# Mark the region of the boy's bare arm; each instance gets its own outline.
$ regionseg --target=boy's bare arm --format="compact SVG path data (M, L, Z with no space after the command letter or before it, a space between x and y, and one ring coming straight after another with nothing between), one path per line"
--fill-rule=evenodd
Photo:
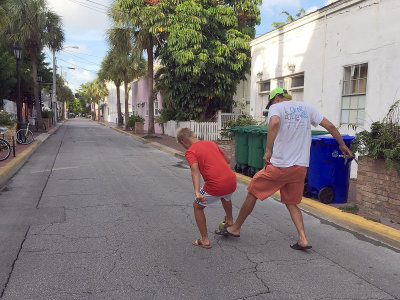
M201 174L198 165L198 163L194 163L190 166L191 170L191 173L194 190L195 195L197 200L201 202L206 202L207 198L200 194L200 182Z

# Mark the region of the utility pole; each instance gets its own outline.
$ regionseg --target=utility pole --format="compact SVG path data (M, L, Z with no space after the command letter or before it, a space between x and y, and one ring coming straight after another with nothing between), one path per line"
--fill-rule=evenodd
M56 95L56 60L55 51L53 48L53 94L52 94L53 120L54 124L57 124L57 105L56 100L57 102Z

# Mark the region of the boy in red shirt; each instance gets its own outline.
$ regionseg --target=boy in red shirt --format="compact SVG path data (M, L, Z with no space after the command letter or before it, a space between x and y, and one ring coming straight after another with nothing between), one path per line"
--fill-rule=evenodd
M192 242L193 245L205 248L211 248L204 211L205 207L220 200L225 211L226 215L226 225L233 225L232 206L231 197L236 188L237 183L235 174L231 169L229 165L230 159L214 142L208 141L201 141L196 138L193 131L188 128L179 128L177 132L177 141L186 149L185 156L190 166L195 196L195 200L193 204L195 219L201 235L201 238ZM205 182L203 187L200 187L200 176L202 176Z

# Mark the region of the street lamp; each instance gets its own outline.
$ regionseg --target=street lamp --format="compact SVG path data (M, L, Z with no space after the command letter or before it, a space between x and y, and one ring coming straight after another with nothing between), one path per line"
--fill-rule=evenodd
M22 54L22 48L17 40L13 48L14 56L16 60L17 81L17 99L16 103L17 109L17 116L18 124L22 123L22 105L21 101L20 82L20 72L19 61L21 60Z
M56 62L55 49L53 49L53 92L52 103L54 123L55 125L57 122L57 109L56 90ZM79 49L79 47L77 46L68 46L60 50L64 50L68 48Z

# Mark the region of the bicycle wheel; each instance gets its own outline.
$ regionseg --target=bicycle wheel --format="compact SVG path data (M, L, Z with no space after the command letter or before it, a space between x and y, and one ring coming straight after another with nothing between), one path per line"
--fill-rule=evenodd
M25 129L21 129L17 131L16 136L17 142L20 144L29 144L33 142L34 138L34 137L33 133L29 130L28 131Z
M5 140L1 138L0 139L0 161L2 161L8 158L10 154L11 151L11 147L9 143Z

